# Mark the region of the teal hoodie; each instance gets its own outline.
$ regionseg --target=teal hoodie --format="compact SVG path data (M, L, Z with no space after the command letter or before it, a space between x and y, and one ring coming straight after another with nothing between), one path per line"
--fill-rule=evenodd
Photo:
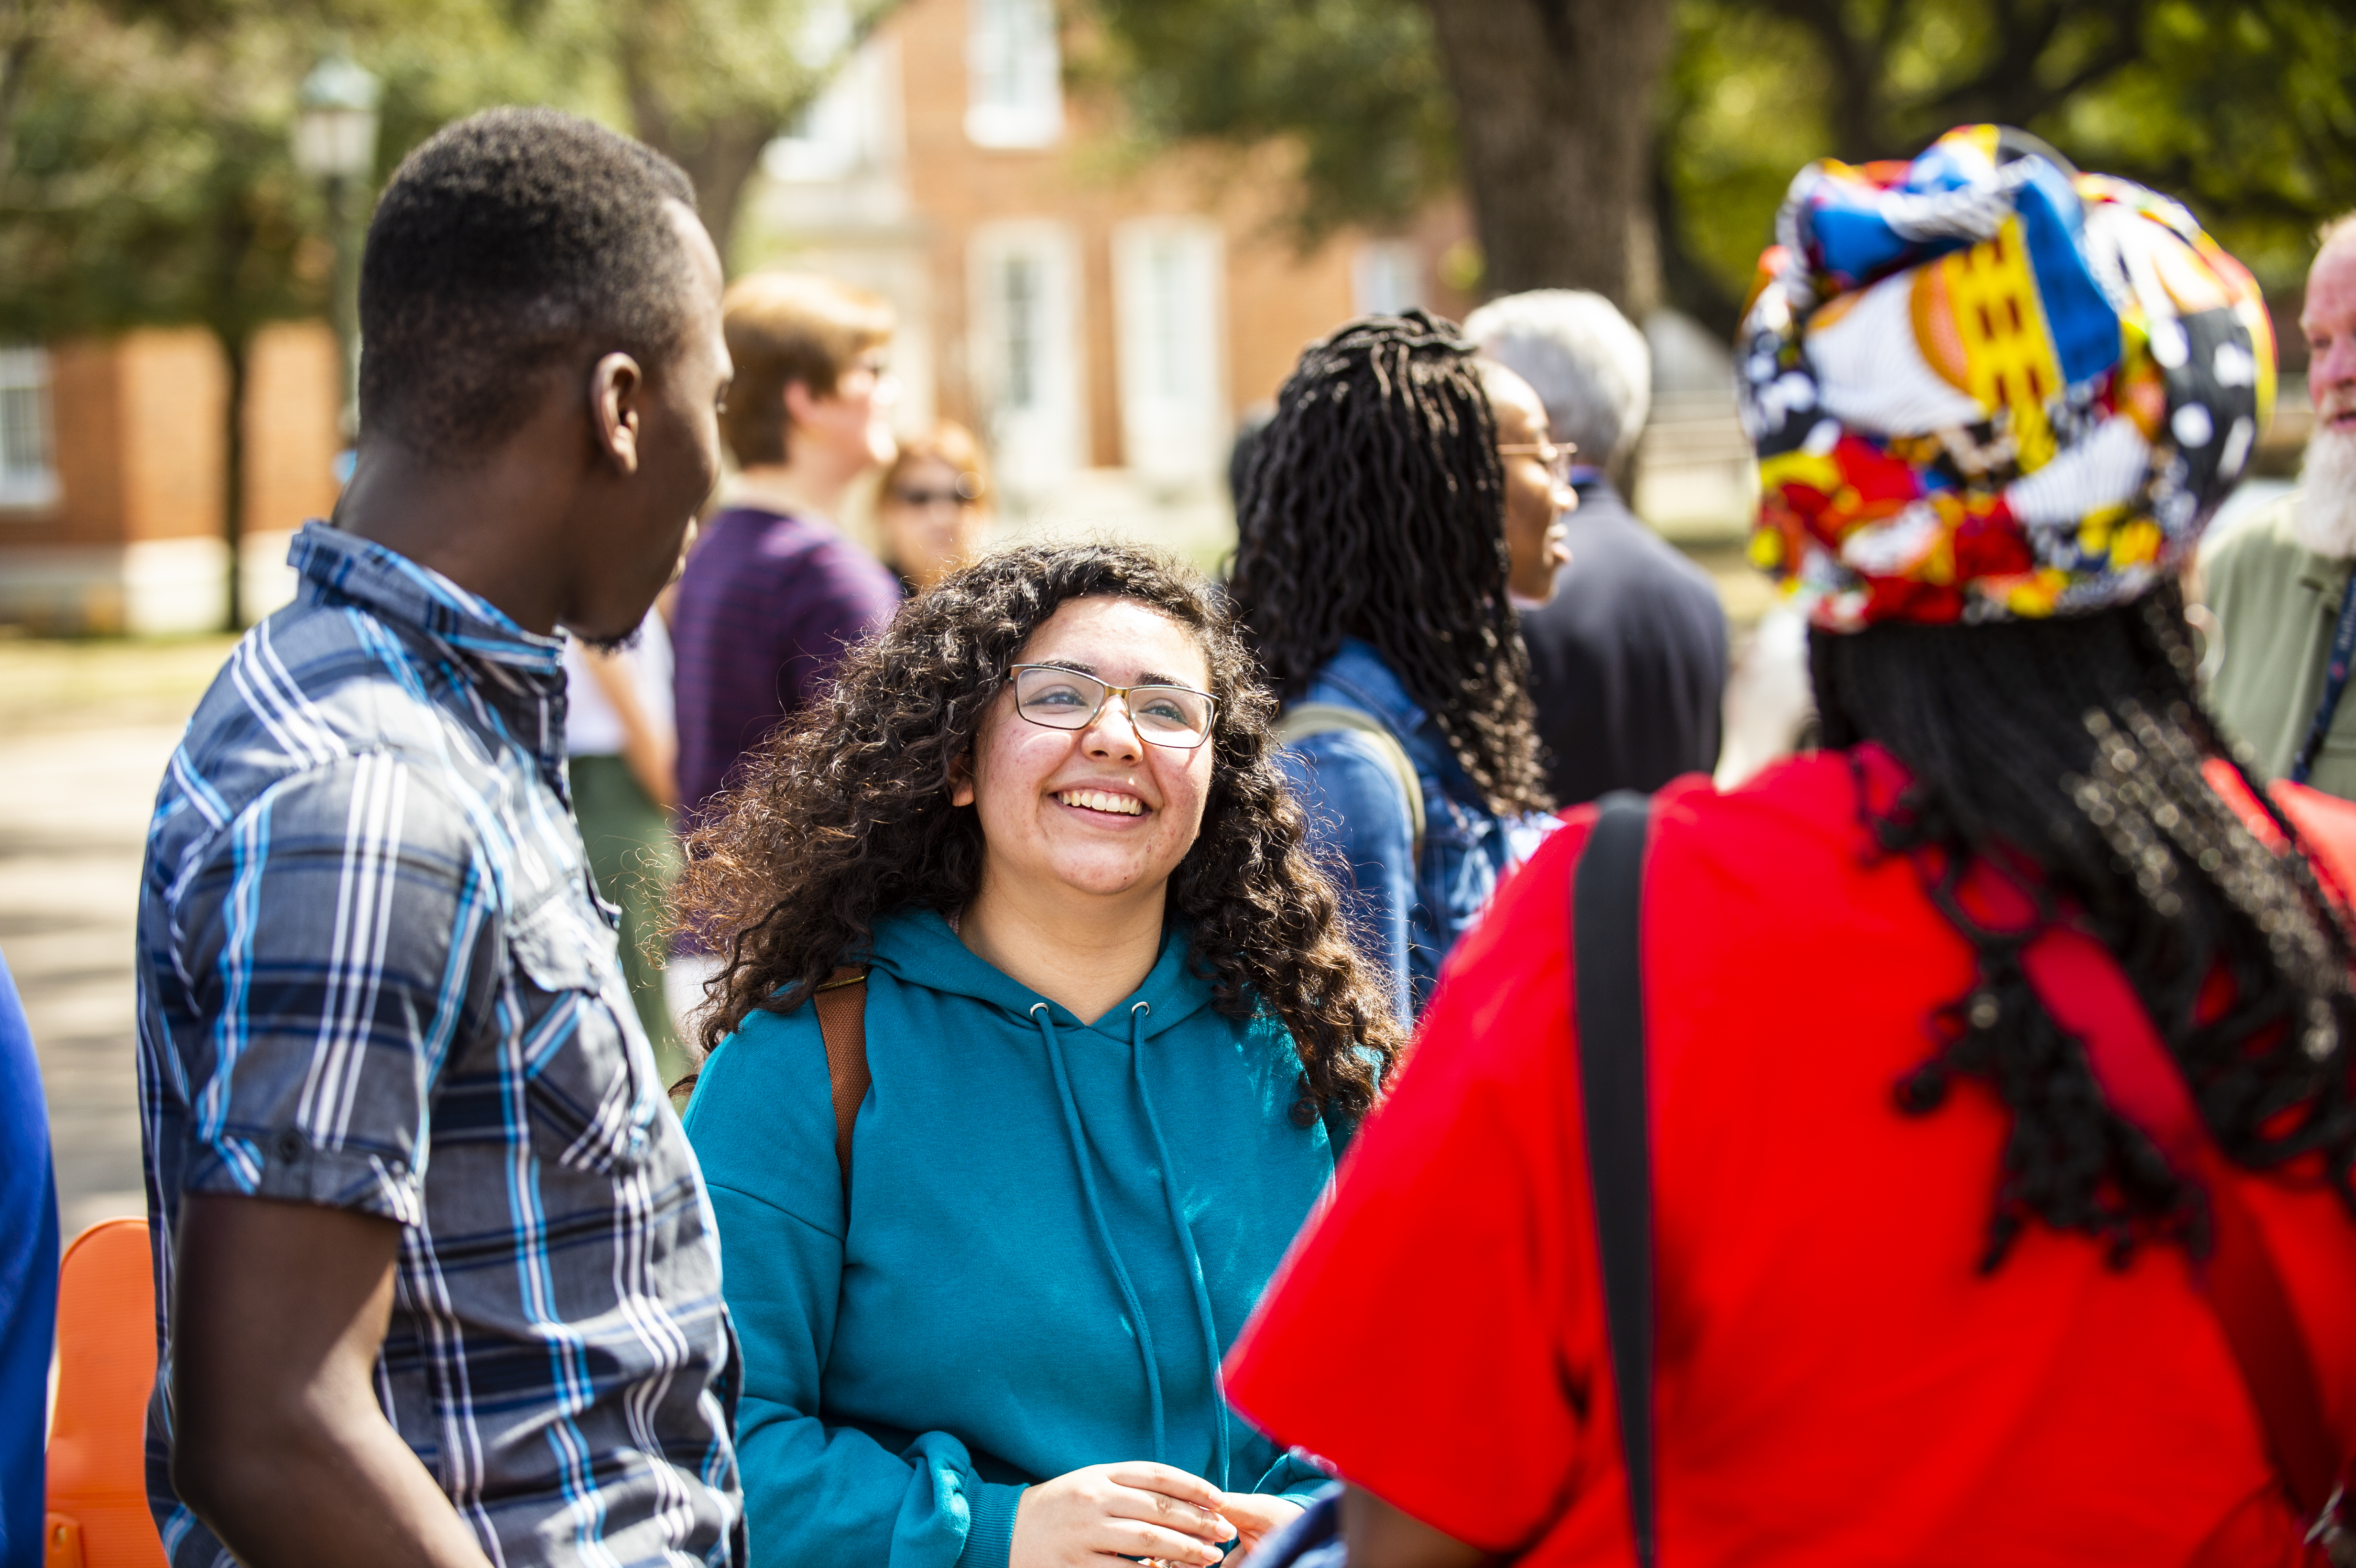
M1242 1023L1220 1015L1174 934L1137 991L1089 1027L972 954L936 912L906 911L878 923L865 1011L872 1087L856 1117L848 1204L841 1179L823 1044L813 1009L753 1015L711 1055L685 1116L718 1217L725 1295L744 1349L738 1445L755 1564L1004 1568L1022 1487L1096 1463L1157 1458L1230 1489L1306 1497L1326 1478L1242 1423L1220 1398L1215 1369L1333 1171L1325 1127L1290 1120L1300 1064L1287 1030L1268 1014Z

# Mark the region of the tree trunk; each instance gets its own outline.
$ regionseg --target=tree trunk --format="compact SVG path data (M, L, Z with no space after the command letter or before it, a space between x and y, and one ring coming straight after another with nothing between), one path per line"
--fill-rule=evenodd
M227 389L223 436L223 475L224 534L228 548L224 630L235 635L244 629L241 573L241 543L246 483L245 410L251 345L250 337L241 334L218 334L227 370Z
M0 184L4 184L15 162L15 122L34 60L43 41L53 33L59 19L58 6L49 0L0 0Z
M741 116L705 125L701 137L691 144L665 146L659 143L652 143L681 165L694 185L700 212L724 266L729 262L734 228L741 210L744 194L768 143L784 129L783 123Z
M37 46L31 37L11 38L0 46L0 184L4 184L13 165L15 147L13 133L16 110Z
M1541 287L1586 287L1606 295L1634 319L1659 303L1660 266L1651 196L1655 101L1672 30L1666 0L1426 0L1456 107L1465 176L1484 256L1483 292L1494 294Z
M683 123L645 72L634 68L626 55L624 75L637 135L648 145L680 164L694 187L699 212L725 269L744 193L769 141L784 130L785 117L742 112L692 124Z

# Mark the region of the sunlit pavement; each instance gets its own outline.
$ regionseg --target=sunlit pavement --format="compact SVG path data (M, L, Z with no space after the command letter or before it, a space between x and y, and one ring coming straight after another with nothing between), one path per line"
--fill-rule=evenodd
M134 1064L134 934L145 828L158 781L189 710L228 649L225 638L155 644L62 644L0 640L0 946L25 1002L48 1104L62 1228L68 1237L102 1218L144 1214Z

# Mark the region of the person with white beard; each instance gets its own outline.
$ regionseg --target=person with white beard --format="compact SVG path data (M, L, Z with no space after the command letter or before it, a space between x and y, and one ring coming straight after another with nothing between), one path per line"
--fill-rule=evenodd
M2250 747L2267 775L2303 783L2342 798L2356 799L2356 702L2341 701L2356 656L2356 212L2326 225L2309 275L2299 325L2309 346L2308 387L2317 419L2303 461L2301 487L2221 540L2205 563L2206 594L2222 651L2209 694L2218 716Z

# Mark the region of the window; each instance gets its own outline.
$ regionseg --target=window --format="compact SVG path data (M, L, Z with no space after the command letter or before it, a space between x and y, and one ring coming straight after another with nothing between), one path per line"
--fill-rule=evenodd
M1034 413L1041 405L1044 352L1041 318L1044 306L1042 280L1045 268L1040 256L1015 251L1004 257L1000 283L1003 324L1005 373L1001 388L1001 409L1013 413Z
M1038 492L1080 465L1084 443L1080 401L1079 274L1076 241L1068 227L1058 222L1016 220L985 224L974 229L969 254L970 325L969 359L977 399L1004 485L1012 493Z
M826 184L891 170L900 162L897 131L901 121L897 50L889 37L871 37L846 59L833 55L842 62L823 92L809 103L764 152L763 167L771 178L787 185Z
M1063 133L1062 69L1053 0L969 0L968 133L978 145L1002 148L1043 147L1055 144Z
M1424 303L1420 262L1415 246L1404 240L1376 240L1361 244L1352 257L1352 285L1354 312L1359 315L1395 313Z
M0 507L43 507L56 501L59 486L53 463L48 354L38 347L0 348Z
M1224 358L1224 238L1216 224L1195 219L1146 219L1124 223L1114 230L1113 255L1124 457L1130 467L1149 479L1177 482L1219 473L1225 462L1227 419Z

